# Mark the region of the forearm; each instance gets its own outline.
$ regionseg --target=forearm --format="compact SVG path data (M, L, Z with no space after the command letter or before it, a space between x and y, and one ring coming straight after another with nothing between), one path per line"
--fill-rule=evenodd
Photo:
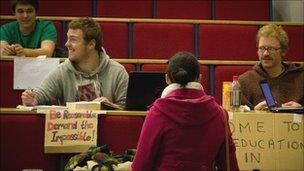
M42 55L46 55L48 57L52 57L53 51L48 49L41 49L43 48L33 49L25 48L25 56L28 57L36 57Z
M0 55L2 56L9 55L4 52L4 49L1 45L0 50Z

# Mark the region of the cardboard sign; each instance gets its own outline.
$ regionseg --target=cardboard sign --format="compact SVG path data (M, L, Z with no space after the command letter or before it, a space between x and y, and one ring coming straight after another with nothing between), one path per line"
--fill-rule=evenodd
M262 113L253 114L251 113L234 113L233 119L229 121L230 128L233 133L234 143L235 141L238 163L241 170L251 170L255 169L264 170L304 170L304 142L303 119L303 115L284 114Z
M77 153L86 151L90 146L97 146L97 114L90 111L84 111L61 110L54 109L43 112L46 118L45 121L45 153Z

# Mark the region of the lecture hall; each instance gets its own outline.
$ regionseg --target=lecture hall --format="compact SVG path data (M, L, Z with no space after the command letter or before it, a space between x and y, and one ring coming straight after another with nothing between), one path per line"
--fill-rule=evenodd
M0 7L0 81L0 171L97 170L248 170L304 170L304 116L303 112L304 98L304 33L303 0L103 0L0 0ZM288 111L277 111L274 107L288 107ZM262 82L269 88L268 94L263 91Z

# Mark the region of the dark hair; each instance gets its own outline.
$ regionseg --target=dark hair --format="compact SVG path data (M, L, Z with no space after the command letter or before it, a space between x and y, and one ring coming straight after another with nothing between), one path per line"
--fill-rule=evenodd
M200 67L198 62L194 55L188 52L184 51L183 52L179 52L175 54L169 59L167 69L167 73L170 79L173 83L178 83L183 87L185 87L188 82L196 81L199 77L200 72L199 67Z
M19 4L27 4L31 5L35 8L36 12L38 11L39 7L39 5L38 0L12 0L11 3L11 7L14 13L15 11L16 5Z
M100 54L102 50L102 40L103 38L99 23L95 21L91 18L87 17L85 18L81 18L74 20L69 23L69 29L78 29L82 30L84 36L84 40L87 42L92 41L90 40L95 40L96 43L95 48L98 52Z

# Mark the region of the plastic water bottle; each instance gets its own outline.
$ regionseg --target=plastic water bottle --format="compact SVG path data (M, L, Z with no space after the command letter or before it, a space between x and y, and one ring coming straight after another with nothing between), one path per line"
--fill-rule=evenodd
M238 76L233 76L233 82L231 83L230 92L230 107L232 111L239 111L239 108L241 104L241 92L240 85L238 81Z

